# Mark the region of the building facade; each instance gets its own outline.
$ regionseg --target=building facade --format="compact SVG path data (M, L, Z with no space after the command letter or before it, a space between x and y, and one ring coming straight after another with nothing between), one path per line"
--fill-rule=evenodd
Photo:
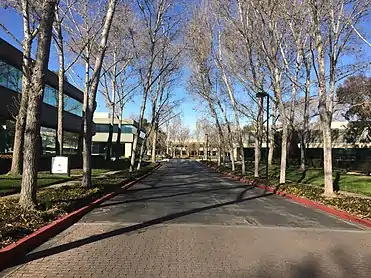
M112 139L113 145L113 152L112 156L125 157L130 157L131 155L134 139L137 132L138 124L136 121L129 119L123 119L120 126L118 119L115 119L113 129L113 135ZM95 129L96 133L93 137L92 152L93 155L105 155L106 153L107 143L109 136L110 118L110 114L105 112L95 112L94 115L93 120L95 123ZM146 130L142 129L140 133L140 137L138 142L139 146L146 135ZM119 128L119 125L121 130L120 137L120 145L117 144L117 140Z
M0 38L0 153L11 153L13 144L14 136L15 118L18 112L22 89L22 52ZM42 149L43 154L55 154L57 121L58 85L58 77L53 71L48 71L45 77L45 86L43 99L43 103L41 109L41 127ZM65 104L63 117L64 125L64 154L73 154L77 153L79 142L79 137L82 121L83 93L75 87L66 81L64 84L64 100Z

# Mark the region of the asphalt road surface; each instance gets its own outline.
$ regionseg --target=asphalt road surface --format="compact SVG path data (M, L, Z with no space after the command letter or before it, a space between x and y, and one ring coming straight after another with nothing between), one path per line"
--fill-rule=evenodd
M364 228L288 200L245 184L228 179L195 161L180 160L172 160L154 173L130 189L102 204L74 225L23 258L17 266L0 274L7 277L291 277L371 277L371 233Z

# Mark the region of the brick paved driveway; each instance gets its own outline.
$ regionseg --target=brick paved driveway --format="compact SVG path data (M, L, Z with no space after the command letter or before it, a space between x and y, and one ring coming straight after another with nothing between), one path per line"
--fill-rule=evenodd
M371 277L371 233L357 226L312 209L307 208L275 195L267 194L258 189L226 179L193 161L174 160L126 192L104 203L87 215L82 220L23 258L17 266L0 274L7 277L315 277Z

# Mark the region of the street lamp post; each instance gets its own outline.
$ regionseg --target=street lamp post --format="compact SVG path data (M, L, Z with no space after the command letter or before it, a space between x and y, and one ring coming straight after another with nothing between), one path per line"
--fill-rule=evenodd
M268 94L265 92L260 92L256 94L256 97L259 98L264 99L266 96L267 101L266 102L266 140L266 169L265 167L266 173L266 178L267 184L268 186L269 176L269 170L268 166L269 158L269 94Z

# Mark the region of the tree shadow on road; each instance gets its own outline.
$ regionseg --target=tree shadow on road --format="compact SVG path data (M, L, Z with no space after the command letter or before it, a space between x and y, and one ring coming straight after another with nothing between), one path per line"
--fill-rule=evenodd
M182 217L193 214L202 212L208 210L239 203L260 198L264 198L273 195L273 193L266 193L244 198L239 197L235 200L230 201L201 207L170 214L134 225L117 229L112 231L92 236L72 242L49 248L49 249L39 251L28 254L17 262L15 262L13 266L29 262L38 259L67 251L81 246L99 241L105 239L150 227L151 226L173 220L177 218Z
M238 186L230 187L223 186L225 187L218 187L210 189L194 190L189 190L185 192L178 193L165 195L153 196L145 198L132 199L121 201L113 202L109 202L101 204L99 207L107 207L117 205L132 203L146 201L161 199L168 198L183 196L195 194L200 194L205 193L216 192L225 190L227 191L235 189L244 189L240 194L237 199L238 200L242 200L244 194L248 191L254 189L254 186L250 186L246 187L246 185L241 184L243 185Z
M207 181L206 179L204 180L199 180L183 183L185 182L179 183L172 183L168 185L155 186L147 181L145 182L140 181L143 186L147 186L147 187L131 189L122 191L125 194L130 194L143 191L155 190L159 189L168 188L175 188L200 184L204 185L211 184L216 184L216 182L214 181ZM221 182L218 183L222 183L222 180Z

